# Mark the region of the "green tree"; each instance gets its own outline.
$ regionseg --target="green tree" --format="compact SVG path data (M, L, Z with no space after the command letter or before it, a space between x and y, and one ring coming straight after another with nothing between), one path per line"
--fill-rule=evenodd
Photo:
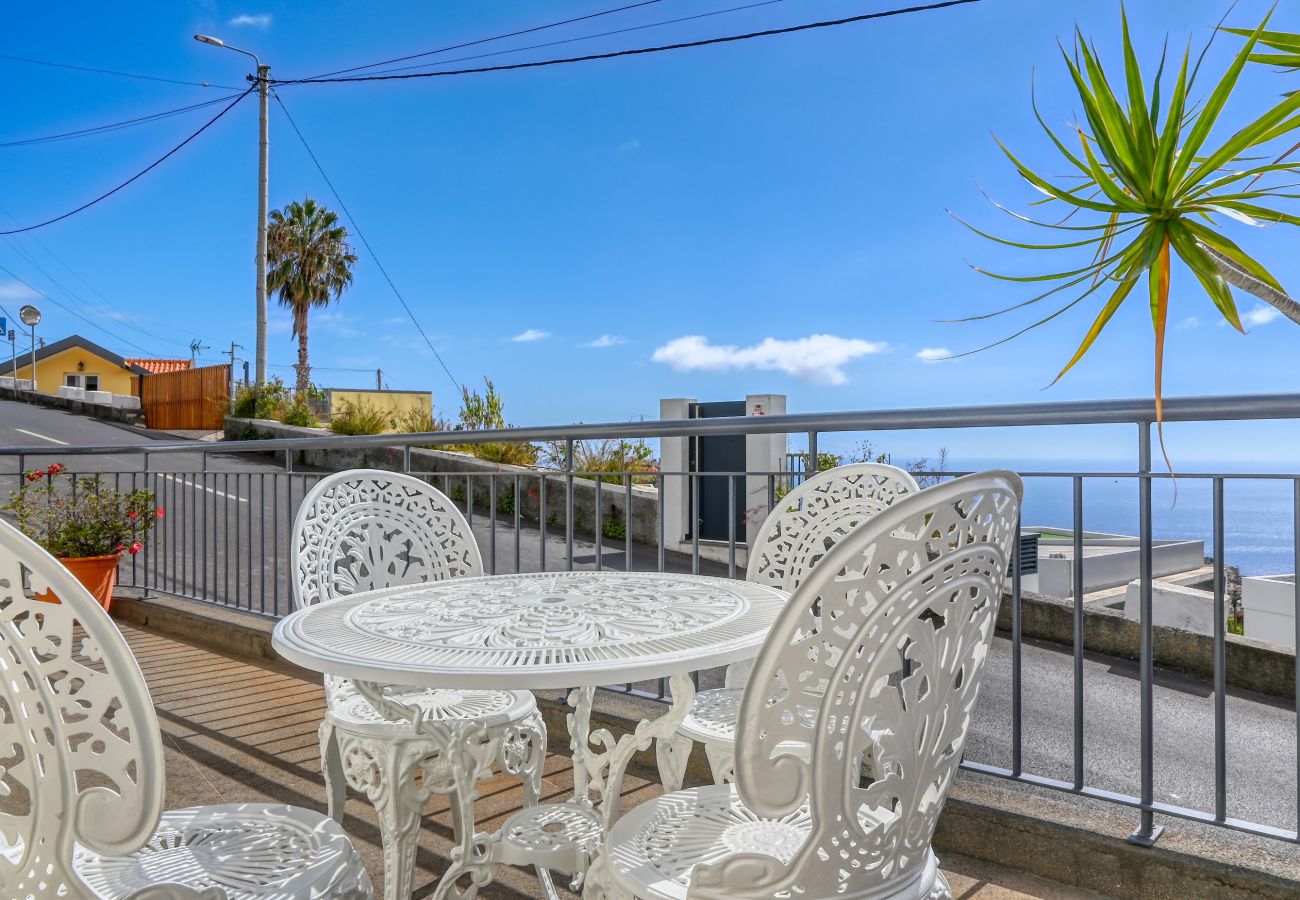
M268 261L267 288L278 293L279 303L292 312L292 332L298 343L296 390L304 396L310 387L310 369L308 361L308 316L311 309L325 306L339 299L352 280L352 270L357 258L347 241L347 229L338 224L338 215L308 197L302 203L294 202L269 214L267 250Z
M1277 207L1297 197L1282 180L1300 170L1300 166L1261 157L1264 146L1300 128L1300 94L1288 95L1216 146L1209 140L1268 21L1254 30L1211 92L1199 102L1191 98L1200 61L1193 64L1189 45L1171 85L1164 85L1165 59L1163 55L1149 91L1131 41L1126 17L1122 17L1123 69L1115 79L1107 74L1096 47L1077 31L1072 53L1062 45L1062 58L1078 95L1084 120L1075 126L1074 149L1050 128L1034 102L1034 113L1069 174L1054 179L1038 174L999 142L1015 169L1044 198L1031 205L1052 204L1065 210L1055 221L1042 221L994 204L1021 222L1065 235L1059 243L1029 243L1000 237L969 225L978 234L1004 245L1036 251L1063 251L1090 255L1091 260L1058 272L1016 277L977 270L1000 280L1050 288L1006 309L958 321L991 318L1078 290L1077 295L1014 334L987 346L996 346L1054 319L1100 291L1106 298L1072 357L1055 378L1059 379L1085 355L1133 289L1145 278L1154 334L1154 384L1157 418L1161 418L1163 355L1174 260L1191 273L1223 317L1236 329L1243 330L1229 284L1248 291L1300 323L1300 311L1268 270L1221 231L1224 219L1247 225L1300 224L1300 218Z

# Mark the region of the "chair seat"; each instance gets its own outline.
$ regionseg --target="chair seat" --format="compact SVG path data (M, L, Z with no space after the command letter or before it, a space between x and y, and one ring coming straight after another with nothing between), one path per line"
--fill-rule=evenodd
M701 864L714 865L736 854L769 856L787 867L809 837L812 822L808 806L778 819L760 817L745 807L734 785L713 785L669 793L635 808L617 821L608 838L608 856L611 873L622 887L643 900L686 900L694 868ZM899 879L897 892L882 895L912 900L952 896L931 852L914 874ZM868 811L861 811L861 823L868 832L885 821ZM750 896L737 884L736 896ZM793 892L788 896L805 897L805 893Z
M689 713L678 728L678 732L702 743L733 744L743 690L733 687L702 691L697 693Z
M420 707L426 721L441 722L476 720L490 727L517 721L533 713L537 708L533 695L527 691L485 690L412 689L391 687L385 689L385 694L400 704ZM380 714L367 699L351 690L332 692L329 698L327 716L332 723L354 730L379 731L410 731L410 724L390 721Z
M231 900L257 900L318 897L342 900L369 900L373 889L361 859L338 824L321 815L295 807L279 805L233 804L182 809L165 812L155 833L140 850L127 857L104 857L78 846L73 861L80 876L105 900L119 900L152 885L171 882L199 890L218 888Z
M608 840L609 863L613 877L638 898L661 900L685 900L694 868L699 863L714 864L735 853L756 853L772 857L787 866L810 834L811 820L807 807L780 819L763 819L746 809L732 785L714 785L670 793L643 804L624 815L612 830Z

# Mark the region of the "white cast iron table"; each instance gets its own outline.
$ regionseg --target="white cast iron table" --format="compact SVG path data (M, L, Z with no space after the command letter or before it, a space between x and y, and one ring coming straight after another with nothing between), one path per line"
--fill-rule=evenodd
M694 688L690 672L754 658L788 595L778 589L730 579L668 573L566 572L474 577L366 592L296 611L277 623L273 643L283 657L310 670L353 679L358 689L386 718L409 723L435 740L443 736L455 786L461 840L433 897L470 897L491 880L498 864L529 864L585 874L588 894L603 894L601 839L617 819L622 780L632 756L658 738L671 736L692 707ZM514 815L496 835L476 834L473 813L483 727L472 722L424 730L418 710L394 702L383 693L385 684L448 689L568 689L576 794L570 803L544 804ZM663 717L646 721L616 741L607 731L590 732L591 699L596 686L669 677L672 703ZM543 875L543 886L553 895L548 876Z

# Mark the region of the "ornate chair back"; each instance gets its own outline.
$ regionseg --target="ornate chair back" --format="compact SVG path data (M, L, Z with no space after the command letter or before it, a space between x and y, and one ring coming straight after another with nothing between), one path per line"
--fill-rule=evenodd
M774 625L757 662L743 698L736 739L737 790L748 808L764 818L797 814L806 805L811 833L787 867L763 856L736 856L715 867L697 867L695 883L707 897L713 886L727 885L722 897L770 897L785 889L806 897L886 896L922 877L931 858L930 841L950 783L960 759L981 680L1016 533L1022 483L1013 473L994 471L963 477L902 499L841 541L806 577ZM874 755L875 781L869 780L858 762L869 748Z
M0 897L90 899L100 896L79 878L73 866L74 842L105 855L127 855L142 846L155 831L163 809L163 750L155 711L138 664L119 630L85 588L51 555L8 523L0 520ZM34 599L50 591L59 602Z
M913 494L920 490L912 475L898 467L877 463L851 463L816 473L778 501L760 527L749 553L746 579L792 592L829 550L863 523L887 508L899 497ZM752 667L752 661L729 666L725 676L725 687L742 689Z
M295 553L293 594L298 608L363 591L483 574L482 558L468 522L447 496L417 477L383 471L362 469L342 472L322 478L307 494L294 520L293 542Z
M780 499L760 527L749 555L746 580L793 592L827 551L864 522L887 508L899 497L916 493L919 489L913 477L905 471L893 466L875 463L853 463L818 472Z

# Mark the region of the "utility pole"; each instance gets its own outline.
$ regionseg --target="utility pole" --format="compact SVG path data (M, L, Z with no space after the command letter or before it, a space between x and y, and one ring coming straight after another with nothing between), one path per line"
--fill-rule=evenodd
M15 387L16 389L17 371L16 334L16 329L8 329L8 339L11 344L12 368L12 374L15 381Z
M233 412L235 393L235 379L234 375L236 360L236 349L245 349L232 340L229 352L230 360L230 365L228 371L229 395L230 400L229 402L231 411Z
M383 391L382 378L382 370L377 368L376 373L376 390Z
M259 386L266 381L268 316L266 275L267 257L268 204L269 180L269 120L268 109L269 75L270 67L258 63L258 81L260 97L259 176L258 219L256 277L256 300L257 306L256 327L255 362L256 381Z
M267 311L266 266L269 177L269 66L263 65L255 54L227 44L219 38L206 35L194 35L196 41L227 49L251 57L257 68L257 74L246 77L257 86L260 96L258 200L258 219L255 286L256 308L255 374L257 385L263 384L266 379L267 357Z

